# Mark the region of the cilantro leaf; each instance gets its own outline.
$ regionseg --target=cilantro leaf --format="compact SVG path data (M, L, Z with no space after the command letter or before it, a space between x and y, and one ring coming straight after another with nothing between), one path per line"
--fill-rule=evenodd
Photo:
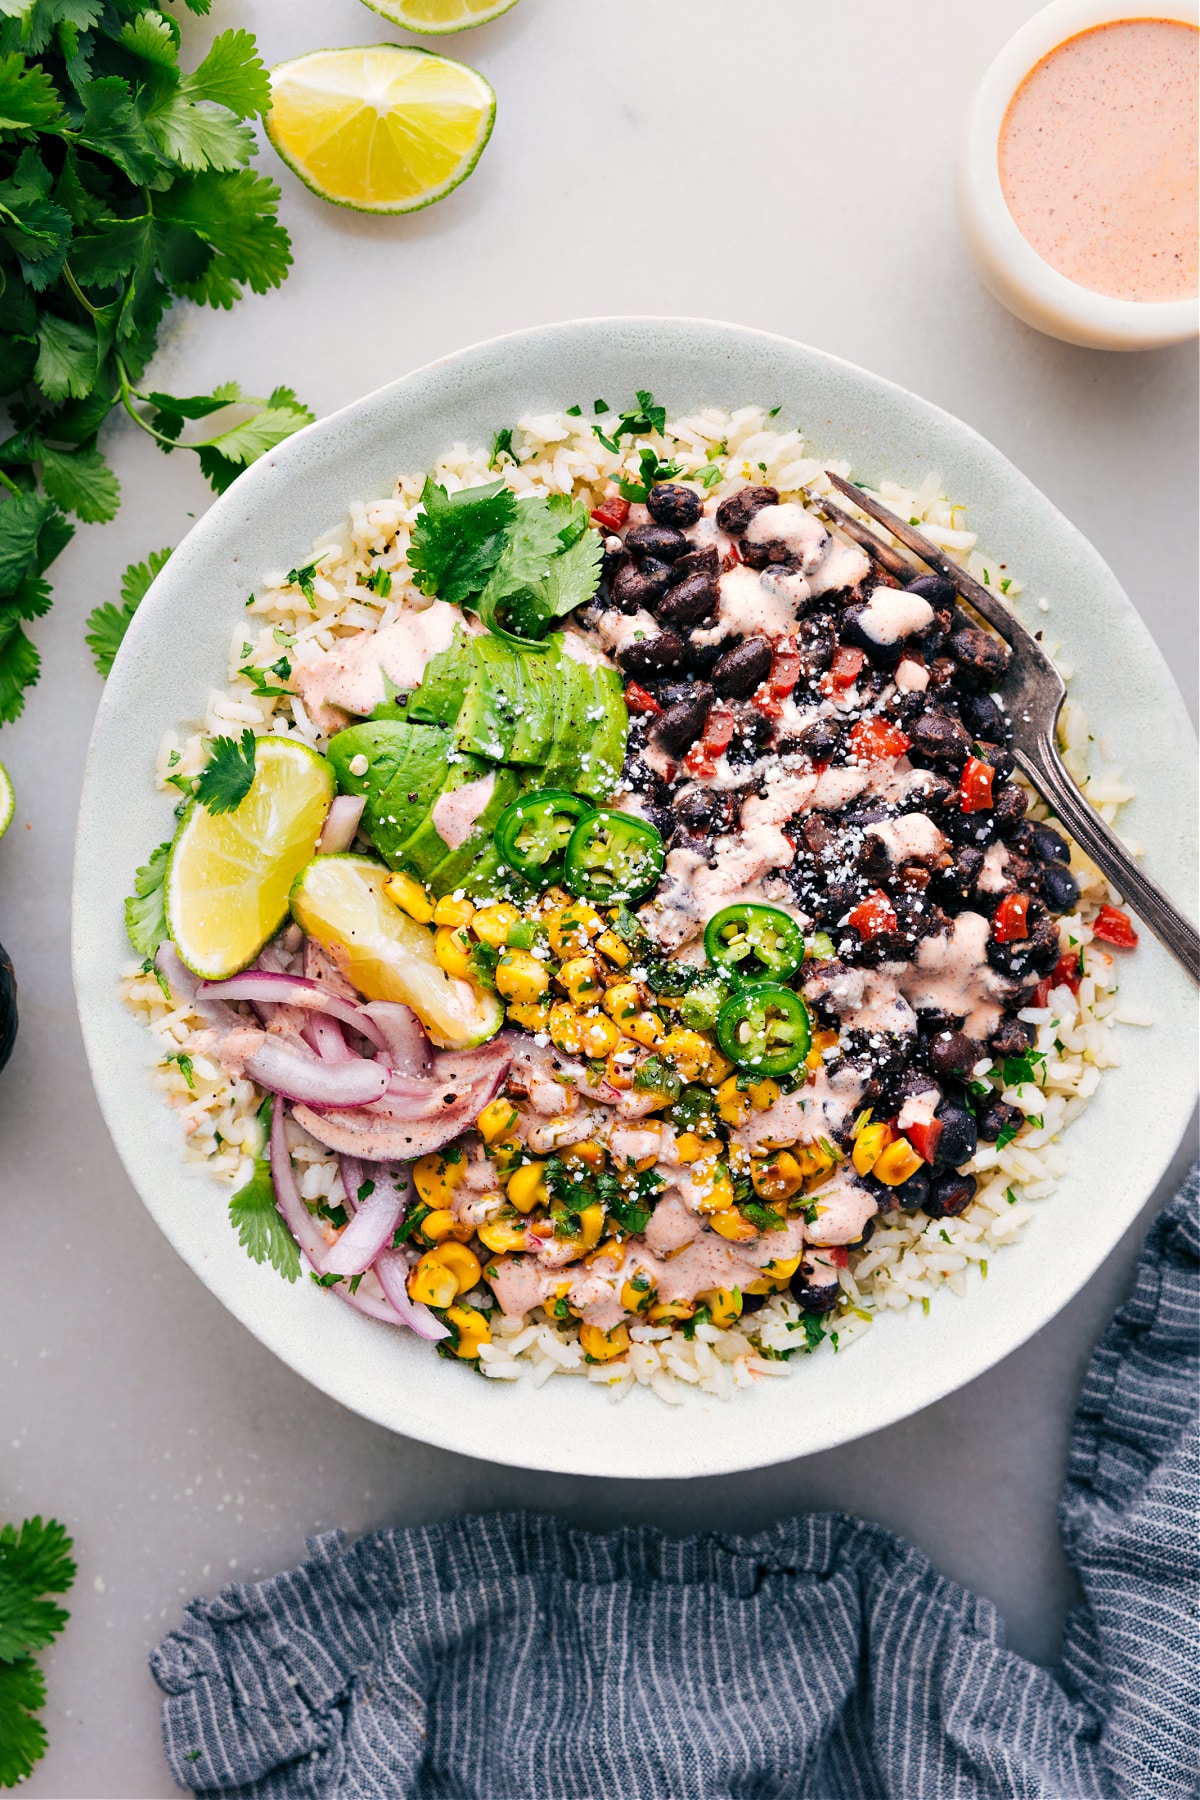
M253 135L249 128L235 119L228 111L203 100L194 103L182 92L176 94L147 121L147 129L162 155L187 170L234 170L243 167L252 151Z
M89 616L86 641L92 652L98 672L105 677L111 672L113 661L136 609L155 578L172 553L168 547L150 554L146 563L128 565L121 580L121 606L108 602L96 607Z
M44 1706L46 1698L44 1679L37 1665L27 1656L8 1663L0 1663L0 1786L13 1787L28 1777L46 1750L48 1742L44 1727L34 1715Z
M61 122L63 115L57 92L48 73L36 65L30 66L23 55L14 53L0 57L0 130L17 132L48 128Z
M86 81L78 89L84 112L78 131L78 141L110 160L135 184L141 185L154 179L161 167L159 155L135 104L131 85L120 76L112 75Z
M253 782L255 770L256 742L253 731L248 727L243 731L240 741L227 737L217 737L212 744L209 761L197 780L195 793L201 804L213 815L236 810L249 792Z
M171 840L166 840L153 851L147 864L138 868L135 874L134 893L125 900L125 920L127 935L133 948L139 955L152 959L168 934L165 907L165 884Z
M228 175L212 170L182 176L165 195L155 197L155 215L161 222L192 233L211 250L215 259L201 279L192 284L182 284L182 290L207 303L227 307L238 297L238 285L244 282L259 294L282 282L292 261L287 232L274 221L281 192L273 182L245 168Z
M300 1254L295 1240L278 1210L269 1159L256 1157L252 1177L247 1184L232 1196L229 1205L230 1222L237 1231L240 1244L255 1263L267 1262L289 1282L295 1282L301 1273Z
M274 394L265 404L252 402L259 407L250 418L207 440L201 440L188 446L197 451L201 467L216 492L223 493L246 467L300 429L313 422L314 416L307 408L297 403L272 404Z
M270 107L270 78L252 35L244 30L231 29L218 34L198 68L183 80L183 90L196 97L228 109L239 119L265 115Z
M30 569L36 566L41 532L54 509L50 502L35 494L21 494L7 499L0 508L0 594L10 593Z
M34 373L35 381L49 399L82 398L92 391L97 373L98 341L94 330L44 311L40 317L38 327L39 354Z
M43 446L41 451L42 483L48 495L66 510L72 511L83 521L93 523L105 522L113 518L118 510L120 494L117 478L97 449L87 449L65 452Z
M57 1520L27 1519L19 1528L9 1524L0 1529L0 1661L9 1662L48 1645L66 1622L67 1613L44 1595L65 1592L73 1581L77 1568L70 1554L72 1544L64 1528Z
M545 576L530 591L520 604L510 610L516 628L533 637L541 637L546 622L564 616L592 599L598 587L604 551L601 535L590 527L573 545L562 551L551 560Z
M423 512L415 521L408 559L420 590L454 604L470 603L481 594L501 557L517 508L515 497L502 481L458 491L453 495L427 477L422 495Z
M501 456L506 456L515 462L516 458L513 446L513 434L514 428L503 428L496 433L494 437L488 464L489 468L495 468Z
M36 684L40 673L40 657L15 617L0 618L0 721L11 722L18 718L24 709L24 690Z

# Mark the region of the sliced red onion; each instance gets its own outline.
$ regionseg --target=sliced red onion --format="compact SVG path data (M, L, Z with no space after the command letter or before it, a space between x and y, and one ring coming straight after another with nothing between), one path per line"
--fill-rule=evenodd
M412 1009L400 1003L373 1001L364 1005L361 1010L373 1020L385 1039L385 1054L391 1066L398 1074L420 1078L428 1074L432 1063L431 1047L419 1019Z
M361 1161L349 1156L344 1156L339 1159L340 1175L346 1198L346 1205L350 1216L356 1211L358 1202L358 1192L364 1181L364 1173Z
M338 1063L320 1061L314 1056L302 1056L276 1038L267 1037L260 1047L243 1060L247 1075L269 1091L320 1107L343 1108L360 1107L382 1098L387 1086L388 1072L364 1057Z
M346 1043L340 1023L327 1014L315 1012L308 1016L302 1030L303 1038L322 1060L329 1062L343 1062L353 1059L355 1054Z
M278 934L262 950L254 965L255 972L277 974L289 974L288 957L282 942L282 934Z
M397 1178L380 1170L374 1182L373 1191L360 1201L352 1219L326 1253L322 1266L322 1273L335 1273L348 1277L361 1273L371 1266L381 1251L390 1246L393 1234L403 1214L409 1194L407 1178Z
M365 797L344 795L333 799L317 848L317 854L339 854L348 850L353 843L365 806Z
M315 1269L319 1270L327 1247L325 1240L301 1196L292 1165L286 1137L285 1106L283 1099L276 1094L272 1108L272 1123L270 1137L270 1165L278 1209L301 1249Z
M409 1321L400 1315L388 1301L380 1301L359 1289L357 1293L351 1293L347 1283L339 1282L331 1286L330 1291L356 1311L395 1327L406 1327Z
M408 1266L400 1251L384 1249L375 1260L374 1270L391 1304L413 1332L427 1341L437 1341L449 1335L448 1328L441 1323L425 1305L412 1301L407 1288Z
M442 1147L469 1127L502 1086L511 1061L511 1046L497 1039L479 1051L438 1055L431 1080L420 1095L388 1093L376 1104L351 1111L296 1109L295 1117L312 1136L337 1152L371 1162L409 1162Z
M224 1001L246 1001L290 1005L325 1013L362 1034L380 1051L388 1046L382 1027L372 1018L368 1009L333 992L330 988L308 978L261 970L249 970L221 982L201 982L198 987L198 996Z
M184 998L208 1024L218 1029L228 1029L244 1023L222 1000L207 995L207 984L202 982L185 966L170 940L164 940L157 951L156 962L173 990Z

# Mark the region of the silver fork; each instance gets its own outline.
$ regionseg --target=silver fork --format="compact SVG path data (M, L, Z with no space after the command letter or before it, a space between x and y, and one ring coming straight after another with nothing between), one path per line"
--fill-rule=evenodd
M1007 605L931 542L865 492L829 470L827 479L860 510L881 525L930 569L952 582L962 600L1007 643L1012 653L1008 671L996 693L1010 717L1014 758L1073 838L1117 888L1129 906L1196 981L1200 982L1200 934L1141 869L1074 783L1063 764L1057 748L1056 725L1066 692L1063 680L1042 647ZM921 572L824 496L809 495L815 504L882 567L898 578L913 577Z

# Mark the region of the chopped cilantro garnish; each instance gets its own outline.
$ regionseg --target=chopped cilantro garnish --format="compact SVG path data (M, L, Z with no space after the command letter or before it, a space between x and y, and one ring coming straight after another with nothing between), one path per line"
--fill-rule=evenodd
M195 789L196 797L209 813L214 815L236 810L247 796L253 783L255 772L256 741L253 731L248 727L243 731L240 741L226 737L218 737L213 741L209 761L199 776Z

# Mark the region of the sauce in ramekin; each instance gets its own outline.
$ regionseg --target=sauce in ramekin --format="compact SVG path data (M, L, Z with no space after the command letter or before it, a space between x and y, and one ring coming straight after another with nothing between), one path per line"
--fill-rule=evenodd
M999 169L1004 198L1022 234L1051 267L1087 289L1123 300L1166 302L1194 296L1200 287L1197 78L1200 67L1200 33L1194 25L1167 19L1129 19L1101 25L1072 37L1043 58L1022 82L1008 108L999 141Z

